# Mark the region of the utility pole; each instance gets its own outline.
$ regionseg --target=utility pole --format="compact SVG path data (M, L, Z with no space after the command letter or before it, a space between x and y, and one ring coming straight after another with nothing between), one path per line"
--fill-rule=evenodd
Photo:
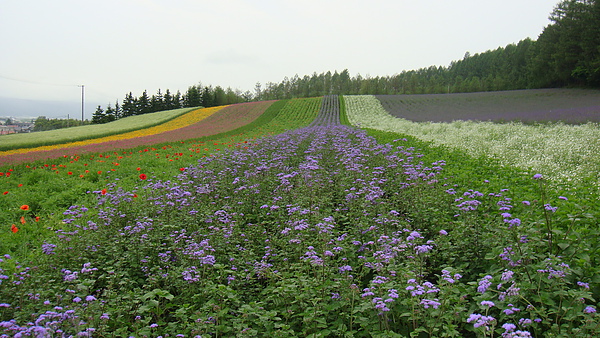
M78 87L81 87L81 112L82 116L81 118L82 124L83 126L84 120L84 85L78 85Z

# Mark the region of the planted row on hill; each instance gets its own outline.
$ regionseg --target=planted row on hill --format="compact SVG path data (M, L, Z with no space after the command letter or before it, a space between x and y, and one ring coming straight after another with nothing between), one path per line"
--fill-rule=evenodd
M98 138L140 130L163 124L199 108L184 108L148 114L141 116L133 116L104 125L91 125L76 127L26 134L15 134L2 136L0 147L0 157L5 152L10 150L48 146L91 139L92 138Z

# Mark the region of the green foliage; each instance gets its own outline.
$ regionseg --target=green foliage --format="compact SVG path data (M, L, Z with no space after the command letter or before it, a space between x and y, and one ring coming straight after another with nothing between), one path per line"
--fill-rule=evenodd
M89 121L84 121L73 119L49 119L44 116L39 116L35 121L33 131L37 132L40 131L45 131L66 128L78 126L86 125L90 123Z

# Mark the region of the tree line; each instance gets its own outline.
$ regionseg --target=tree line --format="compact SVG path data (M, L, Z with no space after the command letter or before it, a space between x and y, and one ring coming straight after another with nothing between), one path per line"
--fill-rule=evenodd
M69 119L50 119L45 116L40 116L35 119L34 124L33 131L46 131L50 130L66 128L70 127L86 125L90 124L90 120L80 121L82 120L67 118Z
M172 94L167 90L149 97L146 91L137 99L129 92L121 104L110 105L104 110L99 106L92 120L93 123L104 123L123 117L176 108L201 106L208 107L250 101L285 99L300 97L313 97L336 94L341 95L423 94L510 90L557 87L600 87L600 0L566 0L558 3L549 17L550 21L536 40L528 38L507 46L472 55L468 51L461 60L452 61L449 66L436 66L406 71L390 76L351 76L347 70L302 76L285 77L280 83L268 82L264 86L258 82L252 92L197 85L189 87L185 94Z
M138 98L130 92L124 96L123 103L115 102L114 106L109 103L105 110L99 105L93 114L91 122L96 124L110 122L125 117L161 111L189 107L209 107L252 101L252 95L250 92L242 93L238 90L234 90L229 87L226 90L219 86L205 86L198 84L189 87L183 95L178 90L174 95L168 88L163 93L160 88L156 94L149 96L146 89Z
M491 91L559 87L600 87L600 2L596 0L569 0L558 3L549 17L551 23L545 27L536 41L528 38L507 46L472 55L468 51L461 60L452 61L448 67L436 66L406 71L390 76L365 77L358 75L351 77L347 70L308 75L301 77L286 78L280 83L267 83L263 89L259 82L255 88L255 98L261 100L319 96L335 94L355 95L366 94L417 94Z

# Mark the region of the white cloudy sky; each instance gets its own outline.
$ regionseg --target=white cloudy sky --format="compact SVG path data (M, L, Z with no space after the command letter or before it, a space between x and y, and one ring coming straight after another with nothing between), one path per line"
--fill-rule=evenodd
M104 103L120 101L129 90L137 97L146 89L152 95L160 88L183 92L191 85L201 83L252 91L256 82L280 82L284 77L348 69L351 75L391 75L402 71L435 65L447 66L453 60L462 58L465 52L477 53L514 43L528 37L536 39L549 22L548 17L558 0L231 0L0 0L0 97L79 102L81 93L78 84L85 84L87 101Z

